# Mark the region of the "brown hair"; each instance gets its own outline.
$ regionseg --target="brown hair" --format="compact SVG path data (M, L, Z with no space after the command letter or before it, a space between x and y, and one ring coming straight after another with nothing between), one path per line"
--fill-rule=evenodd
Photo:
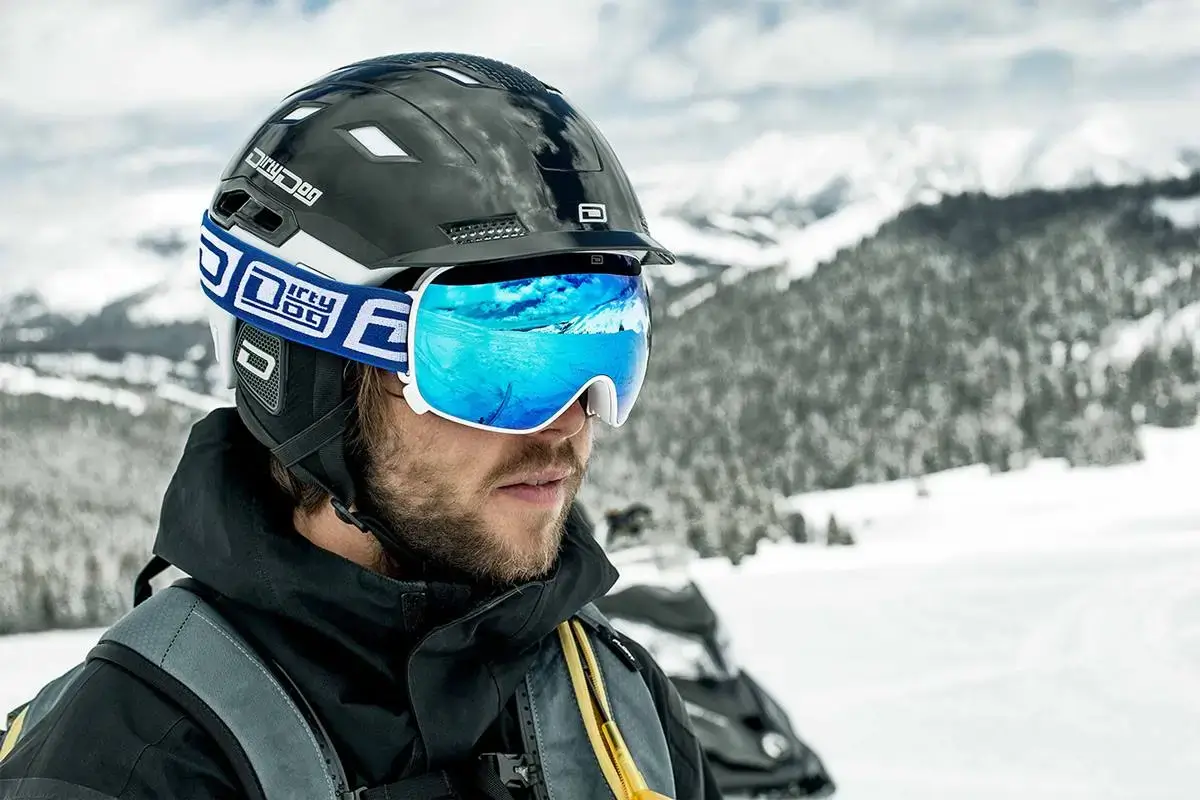
M347 379L350 383L350 390L356 394L356 413L351 416L345 438L346 453L364 453L370 442L379 441L388 422L388 403L401 394L393 386L396 380L395 375L370 366L353 364L348 366ZM302 479L291 472L273 455L270 461L270 470L273 480L291 501L294 508L307 515L317 513L331 498L325 490Z

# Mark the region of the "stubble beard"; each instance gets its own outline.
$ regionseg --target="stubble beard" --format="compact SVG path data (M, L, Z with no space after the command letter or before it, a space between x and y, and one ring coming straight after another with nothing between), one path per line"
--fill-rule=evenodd
M371 447L364 473L364 504L404 547L422 558L483 583L507 587L545 577L553 568L560 549L571 504L583 482L584 466L569 441L556 448L542 442L531 442L513 458L498 466L473 492L474 502L462 499L453 482L433 465L419 463L398 439L384 447ZM498 482L518 471L568 465L573 471L565 486L563 507L549 521L531 513L528 528L519 535L490 530L481 510ZM390 551L382 542L374 568L386 575L400 579L414 576L416 565L404 563L405 555Z

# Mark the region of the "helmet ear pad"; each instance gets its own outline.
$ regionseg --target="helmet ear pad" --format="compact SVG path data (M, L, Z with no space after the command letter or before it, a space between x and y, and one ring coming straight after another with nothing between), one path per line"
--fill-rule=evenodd
M302 479L323 489L347 507L355 502L359 473L348 450L347 435L356 406L353 375L354 365L346 359L286 340L243 322L238 322L233 349L236 378L235 402L239 416L251 433L287 468Z
M239 416L250 432L286 468L301 479L324 490L331 498L331 505L341 521L375 537L392 556L423 575L437 568L382 523L362 489L363 461L351 446L351 436L357 428L358 398L357 370L364 368L346 359L282 339L240 321L235 336L236 405Z

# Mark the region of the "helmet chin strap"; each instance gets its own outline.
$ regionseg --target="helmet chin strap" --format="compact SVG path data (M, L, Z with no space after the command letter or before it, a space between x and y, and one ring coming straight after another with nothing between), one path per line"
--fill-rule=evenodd
M340 498L330 493L330 503L339 521L356 528L364 534L373 536L391 556L416 572L424 573L428 560L406 544L387 526L374 515L358 508L351 509Z
M403 571L403 580L429 581L447 583L481 585L477 578L467 575L452 567L441 563L412 547L395 534L393 530L368 510L360 508L352 509L332 494L330 502L338 519L344 523L355 527L365 535L373 536L381 545L386 553L400 565Z
M293 369L293 375L304 375L310 389L302 394L313 399L295 407L294 413L302 418L305 408L320 414L281 441L278 427L272 424L276 419L243 386L237 388L236 407L243 424L280 464L300 479L324 491L338 520L377 540L387 553L416 581L446 574L428 556L413 549L372 510L370 499L362 493L361 469L346 450L346 433L356 409L357 397L345 383L345 362L313 351L289 352L291 364L295 368L305 356L316 359L307 370Z
M429 559L410 547L376 516L362 506L369 505L361 495L343 460L340 469L330 469L328 448L333 444L340 449L346 426L354 409L356 398L350 395L322 417L284 442L272 448L270 452L282 465L308 482L324 490L330 496L330 504L338 520L376 538L390 555L418 575L425 575L429 570ZM302 462L312 456L318 457L326 468L327 473L342 476L341 486L334 486L334 482L307 469ZM252 414L247 414L247 424L263 436L269 435L257 423Z

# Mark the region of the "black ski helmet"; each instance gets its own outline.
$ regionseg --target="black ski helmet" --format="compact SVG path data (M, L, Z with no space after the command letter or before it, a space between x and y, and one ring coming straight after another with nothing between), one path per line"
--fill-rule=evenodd
M480 265L567 253L633 252L646 263L673 263L675 257L649 235L643 211L625 171L600 131L556 89L514 66L473 55L428 52L386 56L354 63L325 75L284 99L225 168L209 208L211 219L247 243L346 283L408 289L418 273L432 266ZM346 360L262 331L213 307L212 333L225 383L235 391L238 414L256 438L296 475L327 490L342 518L366 528L348 509L356 500L356 477L343 440L356 400L348 389Z

